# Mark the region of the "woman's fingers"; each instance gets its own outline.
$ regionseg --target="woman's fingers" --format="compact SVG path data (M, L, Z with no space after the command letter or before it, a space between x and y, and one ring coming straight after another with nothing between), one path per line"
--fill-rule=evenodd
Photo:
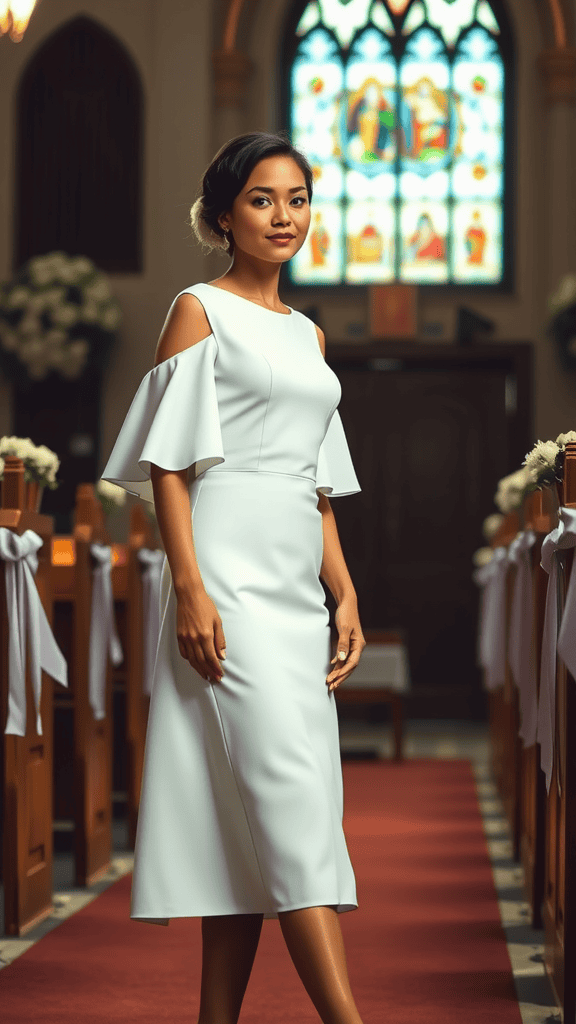
M357 653L349 654L347 661L340 670L333 669L325 679L330 691L339 685L349 676L359 663L360 656L360 652Z

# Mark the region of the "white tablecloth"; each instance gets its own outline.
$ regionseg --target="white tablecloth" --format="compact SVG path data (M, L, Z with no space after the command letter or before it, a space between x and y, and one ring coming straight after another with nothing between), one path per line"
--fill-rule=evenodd
M400 693L409 692L411 688L408 655L405 645L394 643L367 643L362 652L359 664L349 677L341 685L347 688L376 688L387 687Z

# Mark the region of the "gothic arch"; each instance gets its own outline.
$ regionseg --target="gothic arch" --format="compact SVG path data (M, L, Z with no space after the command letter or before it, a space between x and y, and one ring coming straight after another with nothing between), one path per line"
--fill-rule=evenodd
M58 28L41 45L24 69L16 96L16 203L14 260L15 270L31 256L58 249L90 257L99 267L110 272L136 272L142 269L143 92L139 72L124 45L107 29L87 16L78 16Z
M235 50L239 24L242 17L254 3L250 4L245 0L229 0L222 38L222 49L229 53ZM568 48L568 32L567 21L562 0L545 0L548 16L552 27L555 49L562 50Z

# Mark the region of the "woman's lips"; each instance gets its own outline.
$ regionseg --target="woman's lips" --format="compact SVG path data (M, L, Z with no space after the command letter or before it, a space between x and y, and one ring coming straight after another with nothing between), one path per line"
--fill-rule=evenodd
M268 236L270 241L276 244L285 245L289 244L293 240L293 236L287 237L282 238L273 236Z

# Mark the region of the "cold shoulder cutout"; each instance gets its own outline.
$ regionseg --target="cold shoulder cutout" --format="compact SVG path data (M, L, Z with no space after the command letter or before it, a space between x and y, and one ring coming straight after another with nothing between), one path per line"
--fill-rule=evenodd
M156 365L142 380L126 416L102 475L107 480L148 502L154 502L150 471L151 462L170 471L191 469L191 481L210 467L225 462L214 373L214 365L218 349L216 337L212 334Z

